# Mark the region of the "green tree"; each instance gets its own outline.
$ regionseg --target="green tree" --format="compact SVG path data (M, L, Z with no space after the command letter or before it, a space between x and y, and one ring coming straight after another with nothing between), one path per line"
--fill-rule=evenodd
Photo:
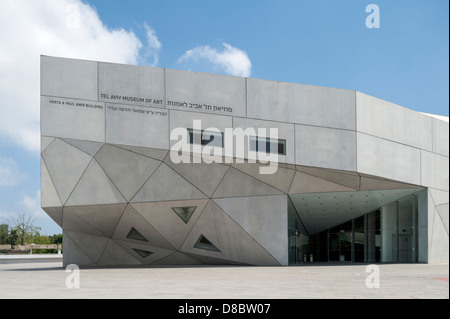
M16 229L11 229L9 233L9 244L15 246L13 245L18 245L19 241L19 237L18 230Z
M5 219L7 223L11 228L10 235L11 236L10 240L12 245L18 244L23 245L27 244L31 244L34 237L39 235L40 227L35 226L35 220L32 216L25 213L21 213L16 216L11 216L7 219Z
M17 229L13 229L15 228L10 229L8 224L0 224L0 245L17 245L19 240L19 237Z
M60 244L61 246L62 242L62 234L56 234L49 236L50 242L52 244Z
M49 236L45 235L41 235L38 231L33 237L29 238L30 243L32 243L38 245L43 245L52 244L50 239Z
M2 218L4 222L0 224L0 244L9 244L13 246L20 245L34 244L39 245L62 245L62 234L56 234L49 236L40 234L41 227L35 226L35 219L31 216L25 213L23 213L16 216L11 216L8 218ZM33 253L54 253L58 250L34 250Z
M6 224L0 224L0 245L5 245L10 244L9 241L9 226Z

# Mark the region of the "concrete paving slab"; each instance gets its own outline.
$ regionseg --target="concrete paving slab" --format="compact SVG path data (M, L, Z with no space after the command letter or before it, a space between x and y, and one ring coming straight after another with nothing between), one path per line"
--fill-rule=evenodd
M168 266L129 268L83 268L79 270L79 288L67 288L66 282L71 283L75 272L66 270L60 262L28 263L0 264L0 299L95 299L99 298L114 299L256 299L449 299L449 264L430 265L426 264L388 264L378 265L380 288L368 288L366 281L372 282L373 272L366 272L367 265L353 264L335 265L323 264L313 264L306 266L280 267L205 266Z

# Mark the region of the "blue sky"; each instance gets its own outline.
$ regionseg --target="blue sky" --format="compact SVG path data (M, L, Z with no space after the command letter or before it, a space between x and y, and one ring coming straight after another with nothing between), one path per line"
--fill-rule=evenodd
M170 0L163 1L59 0L5 0L0 15L0 126L0 217L26 211L33 213L44 234L59 233L61 229L39 209L40 169L39 146L39 55L43 54L216 73L248 76L256 78L357 90L418 111L449 116L449 2L445 0L376 0L244 1L226 0L204 1ZM380 28L366 28L366 6L372 3L378 5L380 12Z
M448 115L449 96L448 91L449 80L448 49L448 1L396 1L329 0L309 1L130 1L97 1L88 2L96 7L104 22L110 27L132 29L139 37L144 38L142 25L147 22L155 31L162 45L158 66L179 69L183 68L211 72L210 65L185 65L177 63L178 58L187 50L198 46L207 45L220 50L223 42L246 51L252 63L251 77L356 90L420 111ZM365 12L366 5L376 3L380 9L380 29L366 29L365 20L369 14Z

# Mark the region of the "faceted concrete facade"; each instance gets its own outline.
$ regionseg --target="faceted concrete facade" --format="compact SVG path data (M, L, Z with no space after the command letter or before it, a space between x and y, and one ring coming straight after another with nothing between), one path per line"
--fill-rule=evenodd
M42 207L63 229L64 264L93 265L246 264L253 265L288 265L288 209L293 204L311 234L362 215L380 206L381 195L392 201L426 188L425 195L420 195L419 211L423 211L419 223L419 262L448 262L449 182L449 123L354 91L229 76L41 56L41 159ZM196 153L186 154L192 163L172 163L170 132L177 127L192 128L192 120L202 120L202 128L215 127L222 132L227 128L278 128L278 138L286 141L285 153L280 155L277 173L269 175L260 174L261 163L239 162L235 159L213 163L195 162ZM333 196L337 205L347 205L348 210L339 212L317 208L309 214L301 208L310 195L338 193L343 196ZM345 195L359 197L381 189L369 201L345 202Z

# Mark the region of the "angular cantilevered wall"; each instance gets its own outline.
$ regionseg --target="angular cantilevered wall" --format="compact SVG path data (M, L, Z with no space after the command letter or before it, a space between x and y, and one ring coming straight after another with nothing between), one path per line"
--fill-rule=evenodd
M354 91L238 77L42 56L41 61L41 157L42 208L63 228L64 248L64 264L95 265L208 264L288 265L288 195L428 187L425 203L429 216L420 224L426 234L420 261L437 262L448 260L448 123ZM176 143L169 136L176 127L191 128L194 120L201 120L202 130L213 126L222 132L227 128L278 128L278 139L285 140L285 153L280 154L277 173L269 175L259 174L259 163L238 162L236 150L232 150L233 161L208 164L194 161L198 154L186 154L191 163L173 163L169 149ZM320 221L321 227L330 227L349 216L327 213L327 219Z

